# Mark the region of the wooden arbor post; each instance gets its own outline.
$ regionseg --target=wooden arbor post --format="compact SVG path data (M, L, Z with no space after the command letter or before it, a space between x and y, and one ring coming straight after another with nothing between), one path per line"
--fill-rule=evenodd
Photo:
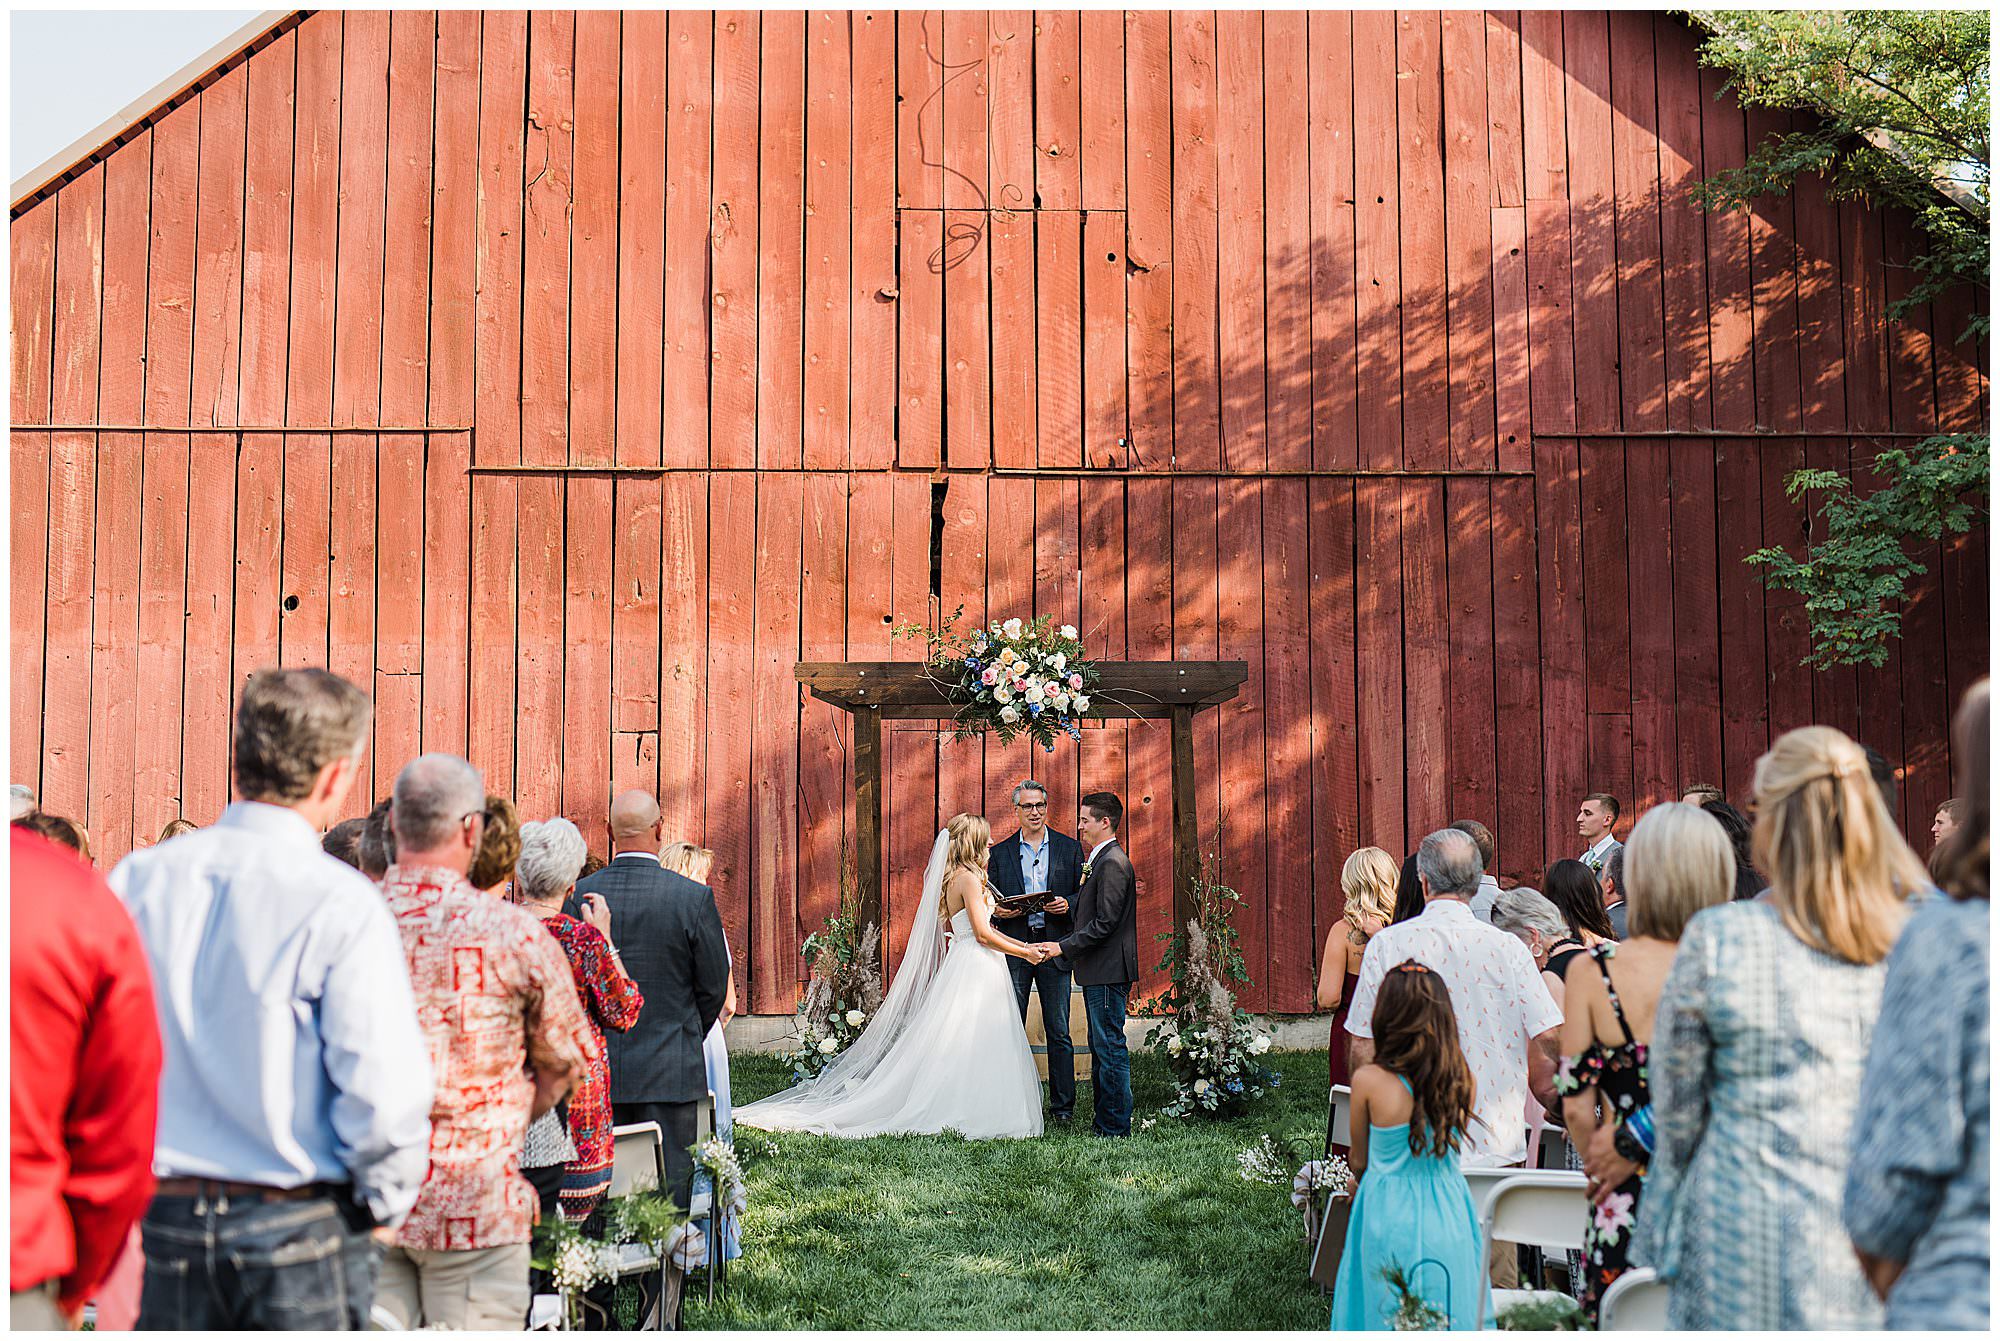
M853 714L857 859L856 886L863 923L873 922L882 933L877 945L887 946L887 929L882 926L882 722L886 719L944 719L957 711L921 663L903 662L797 663L794 676L817 698ZM1193 915L1193 887L1200 868L1192 725L1196 713L1232 699L1248 676L1247 662L1167 662L1098 662L1100 682L1091 692L1090 719L1165 719L1171 724L1172 754L1174 922L1177 927Z

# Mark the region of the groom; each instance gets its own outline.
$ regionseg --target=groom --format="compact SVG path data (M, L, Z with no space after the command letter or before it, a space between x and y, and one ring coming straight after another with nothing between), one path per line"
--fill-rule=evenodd
M1031 778L1016 785L1011 796L1021 825L1016 835L993 845L989 858L989 878L1004 898L1017 900L1036 894L1051 896L1040 907L1018 916L993 916L994 929L1021 942L1059 940L1071 932L1070 900L1079 886L1085 853L1077 840L1048 828L1048 792ZM1077 1092L1069 1018L1072 979L1068 966L1054 957L1035 964L1010 955L1007 959L1024 1025L1031 988L1038 988L1047 1047L1050 1119L1060 1124L1071 1121Z
M1125 1031L1129 994L1138 969L1134 870L1116 838L1124 807L1114 793L1098 792L1082 797L1077 836L1088 853L1075 905L1075 930L1054 946L1072 967L1075 981L1083 987L1093 1060L1094 1134L1119 1137L1130 1134L1133 1103Z

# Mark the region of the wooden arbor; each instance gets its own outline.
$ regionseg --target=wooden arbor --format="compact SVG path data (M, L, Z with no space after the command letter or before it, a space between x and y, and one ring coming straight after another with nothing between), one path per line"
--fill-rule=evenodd
M854 770L857 834L857 889L862 920L881 926L882 816L882 720L951 718L957 709L919 662L797 663L794 675L816 697L851 713L854 718ZM1199 867L1192 725L1195 714L1233 698L1248 676L1247 661L1193 662L1097 662L1101 682L1091 692L1092 708L1085 716L1092 719L1140 718L1169 720L1172 734L1174 916L1177 927L1192 915L1192 890Z

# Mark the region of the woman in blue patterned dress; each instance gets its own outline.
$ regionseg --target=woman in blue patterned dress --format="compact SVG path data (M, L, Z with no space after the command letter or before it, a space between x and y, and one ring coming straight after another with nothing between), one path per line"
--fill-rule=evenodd
M1853 1151L1845 1189L1843 1219L1865 1272L1886 1303L1886 1324L1893 1329L1986 1330L1990 1323L1990 804L1989 685L1982 681L1969 694L1956 726L1955 751L1962 761L1958 792L1967 805L1958 829L1941 850L1935 867L1949 899L1931 898L1920 907L1889 959L1882 1013L1875 1031L1854 1128Z
M1689 921L1658 1007L1649 1070L1657 1133L1632 1251L1672 1286L1669 1326L1677 1330L1874 1329L1884 1315L1850 1249L1839 1216L1849 1137L1870 1036L1880 1007L1886 960L1907 916L1898 890L1922 888L1927 872L1895 829L1861 748L1834 728L1806 727L1787 733L1757 762L1755 856L1773 888L1756 899L1707 909Z

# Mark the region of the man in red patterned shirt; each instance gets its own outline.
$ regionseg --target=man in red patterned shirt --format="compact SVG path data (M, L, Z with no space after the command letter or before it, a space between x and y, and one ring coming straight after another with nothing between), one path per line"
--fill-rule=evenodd
M598 1050L563 951L535 917L465 881L484 828L485 790L479 772L461 758L434 752L405 766L395 782L391 818L398 856L383 879L382 892L401 930L420 1024L429 1046L436 1086L428 1178L384 1263L378 1303L402 1328L520 1330L529 1311L529 1242L539 1203L517 1165L529 1123L560 1101Z

